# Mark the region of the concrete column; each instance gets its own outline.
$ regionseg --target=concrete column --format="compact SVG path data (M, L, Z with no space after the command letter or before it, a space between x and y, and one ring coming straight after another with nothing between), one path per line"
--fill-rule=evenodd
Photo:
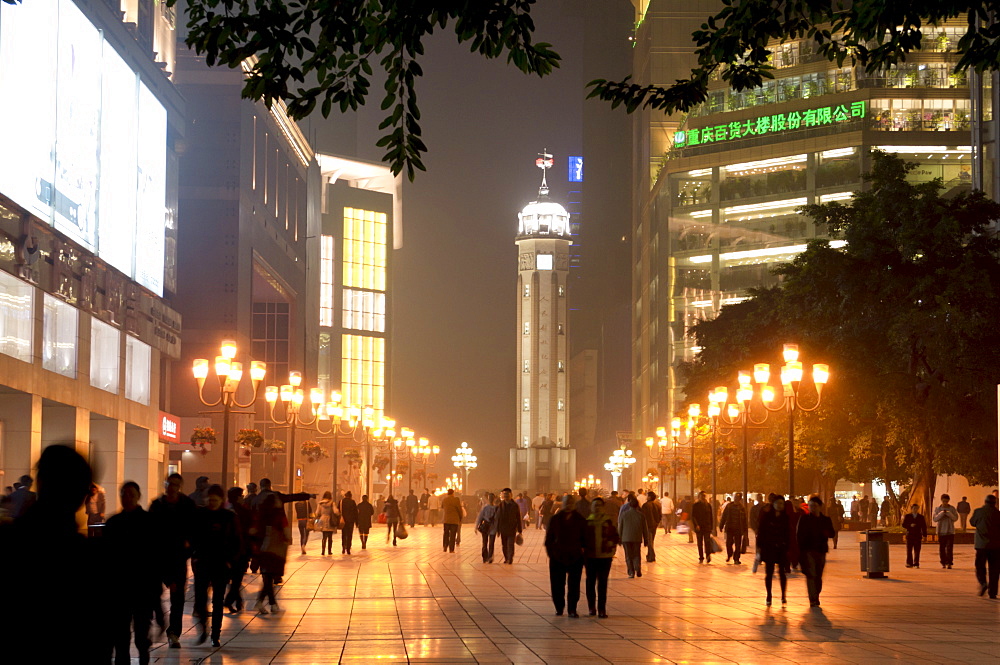
M0 469L2 486L12 485L23 475L28 474L33 476L33 468L41 452L42 414L42 400L41 396L24 393L0 394Z
M159 466L163 461L163 446L158 440L157 433L143 428L125 426L124 480L131 480L139 484L144 497L149 500L159 495L162 479L158 477Z
M89 410L68 405L58 404L42 405L42 423L41 444L42 448L52 445L66 445L74 447L84 458L89 458L90 442L90 414Z
M95 481L106 490L106 514L110 515L119 510L118 499L118 492L124 479L125 453L125 425L123 421L107 418L92 417L90 422L91 440L90 460L95 476Z

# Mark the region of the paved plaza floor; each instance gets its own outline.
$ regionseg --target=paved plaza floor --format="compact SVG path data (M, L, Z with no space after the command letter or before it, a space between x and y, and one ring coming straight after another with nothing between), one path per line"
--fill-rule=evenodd
M282 612L261 617L248 610L225 618L220 649L194 645L195 633L188 605L181 649L168 649L160 637L153 651L154 663L330 664L339 662L378 663L656 663L886 663L1000 663L1000 602L976 596L972 546L955 546L955 569L945 571L938 565L936 545L925 545L920 570L903 567L904 546L892 546L889 580L866 580L859 571L859 550L854 533L842 534L841 549L830 552L820 610L809 608L803 575L795 574L789 580L789 604L764 607L763 573L752 574L749 555L742 566L726 565L724 556L714 558L712 565L698 565L696 548L683 535L659 533L656 539L657 562L644 565L643 578L629 579L619 550L609 583L608 619L586 616L586 599L581 599L582 618L556 617L550 598L542 531L529 529L512 565L481 563L479 536L466 524L463 543L453 555L441 552L442 527L416 527L397 548L385 543L383 532L374 533L368 551L356 544L353 556L319 556L319 540L314 534L304 556L296 546L290 553L285 581L277 596ZM248 576L245 594L250 607L260 584L257 576Z

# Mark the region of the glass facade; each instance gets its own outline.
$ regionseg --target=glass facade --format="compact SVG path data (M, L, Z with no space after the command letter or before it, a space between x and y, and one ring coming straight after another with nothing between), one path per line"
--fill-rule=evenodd
M32 362L33 299L34 289L31 285L0 270L0 352L25 362Z
M382 291L386 291L387 218L386 214L373 211L344 207L344 239L343 286Z
M77 346L79 311L71 305L48 294L44 294L44 310L42 356L43 368L70 378L76 378L77 368Z
M120 330L92 317L91 324L91 333L90 380L92 386L115 394L119 393L120 351Z
M386 297L385 293L352 289L343 289L343 328L375 332L385 332L386 306Z
M126 336L126 387L125 394L128 399L148 405L150 400L150 384L151 350L150 346L131 336Z
M335 262L335 240L333 236L323 235L321 240L320 289L320 326L330 327L334 326Z
M385 405L385 340L380 337L346 334L342 338L342 388L343 404L371 406L378 412L384 411Z

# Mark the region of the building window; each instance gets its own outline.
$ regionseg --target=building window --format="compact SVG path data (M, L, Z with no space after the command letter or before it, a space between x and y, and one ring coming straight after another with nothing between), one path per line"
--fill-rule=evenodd
M92 317L91 333L90 370L90 380L92 386L115 394L119 393L120 343L120 330Z
M557 327L557 334L560 335L564 334L564 324L558 322Z
M530 284L524 284L523 287L523 297L525 298L529 298L530 296Z
M252 307L251 350L251 357L257 360L264 360L267 364L267 374L280 384L288 375L289 368L290 308L287 302L255 302Z
M565 400L563 399L558 399L557 402L557 410L560 411L564 411L565 409Z
M560 372L565 372L565 365L564 361L558 361L557 364L557 371Z
M321 239L320 290L320 325L330 327L334 326L334 302L335 240L333 236L323 235Z
M557 293L558 297L564 297L565 295L565 288L562 284L557 287Z
M530 361L528 360L524 360L523 363L522 368L522 372L525 373L530 373Z
M553 270L553 254L536 254L536 270Z
M0 352L25 362L32 362L33 299L34 287L0 270Z
M77 365L78 309L48 294L44 295L43 343L42 352L43 368L70 378L76 378Z
M386 295L382 293L344 288L343 293L343 327L353 329L375 332L385 332Z
M342 338L342 363L341 386L344 405L371 406L377 411L384 411L385 405L384 395L385 391L385 338L360 335L344 334Z
M528 398L523 398L522 410L528 412L526 411L530 411L530 399Z
M348 287L386 291L387 223L386 214L372 211L345 207L344 212L343 283L344 287Z
M130 336L126 336L126 382L125 391L127 399L148 405L150 401L151 367L151 347L135 338Z
M530 322L524 322L523 325L523 334L526 335L530 335L531 331Z
M529 447L530 443L529 436L525 434L522 438L522 444L525 448Z

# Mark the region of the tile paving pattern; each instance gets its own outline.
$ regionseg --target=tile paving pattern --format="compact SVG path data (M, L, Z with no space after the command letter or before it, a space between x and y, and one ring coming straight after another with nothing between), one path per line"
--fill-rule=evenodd
M828 559L822 611L809 610L802 574L789 577L789 606L764 607L763 573L753 574L749 565L726 565L724 556L707 565L698 565L696 547L678 534L656 536L657 563L643 564L643 577L629 580L619 551L609 583L608 620L585 616L586 600L581 598L582 618L556 617L549 595L543 532L529 529L512 565L481 563L479 538L467 524L463 529L465 541L454 554L441 552L441 527L416 527L398 547L389 546L373 532L368 551L357 545L352 556L319 556L319 539L314 536L303 556L295 546L290 552L285 580L278 594L280 613L260 617L249 610L224 618L221 649L193 645L196 630L187 615L182 649L167 649L162 637L154 641L153 663L201 664L458 663L541 663L582 665L590 663L807 663L811 665L850 663L1000 663L1000 603L976 596L972 546L956 546L954 570L936 567L936 546L924 546L922 569L905 569L903 546L891 546L892 571L887 580L863 580L854 534L845 534ZM248 608L260 587L257 576L248 575L245 592Z

